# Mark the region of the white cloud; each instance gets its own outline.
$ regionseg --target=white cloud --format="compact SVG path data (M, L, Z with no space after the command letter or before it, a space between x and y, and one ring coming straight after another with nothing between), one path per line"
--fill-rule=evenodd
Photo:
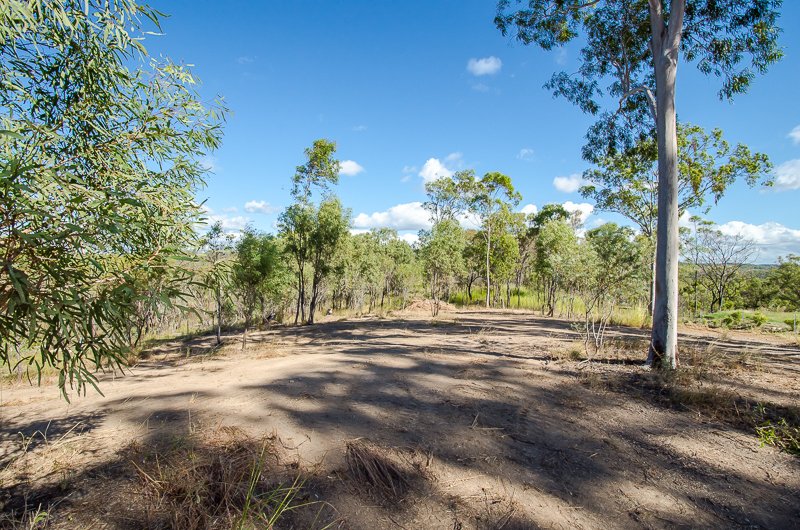
M800 159L794 159L780 164L775 170L775 180L774 185L775 189L784 191L789 190L800 189Z
M374 212L372 214L360 213L353 220L353 227L357 229L365 229L386 227L398 230L417 230L430 228L429 213L422 206L421 201L395 205L384 211Z
M499 58L492 56L478 59L474 58L469 59L467 65L467 69L471 74L476 76L493 75L499 72L502 66L502 62Z
M554 178L553 183L554 187L559 191L566 193L573 193L579 190L584 183L584 181L581 175L577 173L567 176L558 176Z
M690 220L692 215L687 209L679 216L679 227L694 229L694 224Z
M481 226L480 218L476 214L468 212L463 212L455 216L461 227L467 229L479 230Z
M459 152L455 152L448 154L445 158L445 162L452 162L459 163L462 161L463 157L463 153Z
M252 56L241 56L236 59L236 63L244 65L245 64L249 64L254 62L256 58Z
M402 170L402 173L405 174L415 173L419 171L419 167L410 165L405 165Z
M585 223L587 218L591 215L594 209L594 206L588 203L574 203L571 201L567 201L563 203L564 209L571 214L577 212L581 223Z
M769 222L758 225L751 224L740 221L732 221L716 226L722 233L733 236L740 235L754 242L759 252L754 261L765 263L775 263L779 256L784 256L791 253L800 255L800 230L790 228L775 222Z
M529 148L522 148L519 152L516 157L517 159L525 161L529 161L533 159L535 153L533 149Z
M250 221L250 219L244 216L231 216L224 214L215 214L213 210L206 205L202 205L202 209L205 217L206 218L205 225L209 227L219 222L224 232L229 233L237 233L242 231Z
M235 207L227 207L222 209L223 212L226 213L234 213L238 212L238 208L234 206Z
M490 87L484 83L476 83L470 87L474 90L480 92L488 92L490 89Z
M409 232L407 233L399 234L398 238L404 241L413 246L419 241L419 236L415 233Z
M526 204L520 211L520 213L522 213L526 215L534 214L538 213L538 209L536 205L532 204Z
M557 64L562 66L566 64L568 57L568 53L566 49L564 48L560 48L555 55L555 61Z
M793 143L797 145L800 145L800 125L797 125L788 135L789 138L792 139Z
M454 172L446 167L438 158L430 158L425 162L420 171L419 175L425 183L444 177L452 177Z
M355 132L362 132L367 130L369 128L365 125L361 124L352 127L351 130Z
M258 213L267 214L274 213L278 209L265 201L260 201L252 200L247 202L244 206L244 210L249 213Z
M365 171L363 167L355 161L351 160L345 160L340 162L340 174L347 176L354 176L360 173Z

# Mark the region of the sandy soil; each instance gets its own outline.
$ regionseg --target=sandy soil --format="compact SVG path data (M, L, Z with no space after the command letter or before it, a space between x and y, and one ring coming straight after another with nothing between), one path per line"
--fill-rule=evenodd
M592 365L568 359L577 338L567 322L512 312L457 312L441 314L434 322L424 314L325 322L312 327L284 328L249 334L247 351L240 351L237 336L228 335L229 346L210 354L210 338L165 343L124 377L103 376L100 386L105 396L92 393L64 402L53 386L34 388L4 384L0 409L0 506L5 511L65 498L50 511L63 516L64 527L136 527L136 522L119 515L117 504L97 502L109 480L127 480L112 475L129 444L200 429L239 428L256 437L273 434L298 468L312 470L319 482L309 485L335 508L336 527L361 529L390 528L797 528L800 520L800 459L760 444L751 429L675 404L646 388L647 372L630 356L641 357L647 336L639 329L614 329L617 354ZM726 357L739 367L718 378L713 372L702 385L731 389L740 404L766 403L795 414L800 404L800 349L780 338L692 329L684 332L684 348L705 356ZM424 473L391 507L341 480L347 441L363 439L397 458L410 457Z

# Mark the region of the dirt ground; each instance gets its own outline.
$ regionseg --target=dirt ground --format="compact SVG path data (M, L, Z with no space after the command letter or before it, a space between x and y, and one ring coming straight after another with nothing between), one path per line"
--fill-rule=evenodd
M227 346L213 351L209 337L164 343L125 376L102 376L100 386L105 396L90 392L65 403L53 385L35 388L4 383L0 397L0 507L6 513L41 504L49 510L54 528L134 528L148 526L122 499L137 479L126 466L132 446L197 432L243 432L257 440L268 436L280 449L285 469L307 476L307 497L327 502L323 520L337 528L370 529L571 528L800 528L800 459L770 446L761 447L752 426L742 418L766 406L776 414L797 419L800 412L800 349L785 338L694 329L682 332L683 359L696 368L685 391L677 397L653 382L654 375L641 366L648 336L641 329L613 329L609 354L591 363L579 361L577 337L567 322L514 312L459 311L442 314L435 320L422 313L324 322L311 327L276 329L249 334L247 350L241 351L238 335L226 335ZM408 476L396 477L399 488L390 499L347 474L347 446L357 439Z

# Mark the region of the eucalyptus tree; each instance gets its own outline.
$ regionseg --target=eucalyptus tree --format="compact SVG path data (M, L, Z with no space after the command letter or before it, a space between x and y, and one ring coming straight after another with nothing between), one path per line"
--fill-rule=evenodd
M542 282L544 294L544 301L543 312L553 317L557 303L559 289L569 286L576 277L577 264L580 257L580 252L578 240L574 230L570 224L562 220L553 220L545 223L540 229L536 241L536 254L534 265L537 274Z
M227 289L231 281L231 273L233 241L233 235L224 233L221 222L218 221L212 225L201 242L201 249L203 256L204 267L201 277L201 283L203 287L211 291L214 299L215 332L217 345L221 344L221 332L223 313L223 304Z
M517 308L521 307L521 292L522 286L529 278L532 267L532 263L535 257L536 245L536 236L538 232L534 228L535 214L530 214L525 217L523 222L516 232L517 244L519 251L519 255L514 274L515 283L517 294Z
M509 205L517 206L521 199L521 195L513 187L510 177L498 172L486 173L481 179L476 179L473 173L459 183L461 192L464 194L467 211L475 216L480 223L482 229L480 233L485 241L486 307L490 307L491 275L491 266L490 262L493 232L492 225L498 218L498 213Z
M699 226L697 230L699 234L697 265L699 270L699 280L711 294L710 312L714 312L715 305L719 311L723 309L729 284L736 278L741 268L751 260L755 254L756 250L753 242L740 234L734 235L725 234L713 227L707 226Z
M296 167L296 171L293 177L291 194L298 201L306 203L310 202L315 189L326 193L330 191L330 186L338 184L341 166L339 161L335 158L336 146L335 142L325 139L316 139L310 147L305 149L306 162L302 165Z
M441 300L462 273L464 268L463 253L465 245L464 231L455 219L445 219L435 224L429 231L420 231L420 257L424 265L425 274L428 281L432 302L432 313L434 317L438 314Z
M0 272L0 364L8 364L11 353L39 372L46 364L59 370L59 387L66 397L66 384L84 392L87 384L95 386L94 372L103 362L119 366L128 350L127 331L137 301L147 296L136 281L176 266L183 249L196 248L196 224L201 213L195 199L205 171L199 159L220 144L223 107L203 105L195 90L196 80L188 69L161 58L148 58L142 39L149 29L159 29L159 12L130 0L41 2L7 0L0 10L0 214L0 247L3 251ZM179 275L168 274L173 279L158 296L170 299L180 293Z
M303 202L295 202L289 206L281 213L278 223L279 232L285 243L285 252L291 256L293 262L296 278L295 286L296 290L295 316L294 321L295 325L306 319L305 308L307 271L311 257L311 235L314 225L314 218L317 210L310 204Z
M328 195L331 186L337 184L339 179L340 163L335 157L336 143L326 139L318 139L313 142L312 146L304 150L306 161L303 165L297 166L293 177L291 194L295 201L280 216L278 225L280 233L286 241L286 251L291 255L295 265L297 278L296 285L297 293L295 315L295 324L306 321L306 304L307 296L306 287L307 275L312 273L312 285L314 281L312 271L308 270L313 251L312 233L315 229L315 222L318 218L319 210L312 202L314 191L321 191L323 195Z
M497 303L501 298L501 288L505 284L505 307L510 306L511 290L511 282L515 276L520 259L520 249L518 235L525 230L524 214L512 211L507 204L503 204L499 210L486 223L495 235L491 251L491 276L496 284L495 295L494 299Z
M399 238L395 230L384 228L371 231L378 244L378 260L382 278L380 307L384 308L385 297L389 297L389 305L391 306L391 298L393 293L407 293L411 290L406 283L413 280L415 256L413 249L407 242Z
M589 162L597 162L618 151L633 147L636 140L655 134L658 148L658 199L656 297L649 361L659 367L675 368L677 355L679 211L678 147L675 97L678 65L681 53L686 61L695 62L700 71L723 79L719 97L728 99L747 90L757 73L763 73L783 55L776 41L781 30L776 25L780 0L499 0L495 24L503 34L513 33L522 44L535 44L546 50L561 46L581 35L584 45L580 53L580 66L574 74L557 72L545 86L598 119L589 129L583 155ZM613 109L601 112L603 100L616 99Z
M441 177L425 184L425 189L428 199L423 203L423 207L429 212L431 223L433 224L446 219L456 219L466 208L464 192L464 184L474 180L474 170L463 170L458 172L452 177Z
M242 349L246 348L247 333L252 325L254 314L260 305L263 317L266 293L270 289L269 285L270 281L281 276L278 271L283 265L281 255L283 251L277 238L269 234L260 233L248 226L244 231L235 248L236 259L232 266L232 277L234 285L239 292L239 298L245 321L245 327L243 335Z
M678 216L690 209L699 209L706 212L721 199L730 186L741 179L751 186L758 183L769 185L772 166L765 154L751 151L745 144L737 144L734 148L725 140L721 129L713 129L710 134L700 127L689 124L679 124L677 131L678 159ZM650 281L650 311L652 315L655 289L655 236L658 213L658 146L654 138L646 137L637 141L630 149L607 156L599 161L596 168L584 172L584 180L589 183L580 189L583 196L593 200L597 209L618 213L630 219L649 240L653 241Z
M472 289L475 283L483 276L485 276L484 246L481 235L475 230L469 229L465 231L465 240L466 242L463 254L464 262L464 267L461 282L464 285L466 293L466 305L472 304Z
M712 229L713 223L693 214L688 220L692 224L692 228L682 228L682 237L681 252L684 258L685 264L691 267L692 283L692 298L693 316L697 317L699 306L700 268L700 261L704 252L703 245L700 236L702 232Z
M589 354L589 342L592 341L595 354L603 349L606 330L615 309L620 303L631 299L635 294L634 286L640 274L641 248L635 241L633 230L627 227L621 227L613 223L606 223L597 228L587 231L585 241L580 253L583 262L578 264L577 282L581 291L584 304L584 323L583 336L586 349Z
M315 315L322 292L323 283L330 275L333 269L335 254L349 235L350 214L349 210L344 209L338 199L329 197L323 200L317 209L309 239L309 256L313 271L307 323L314 324Z
M771 271L768 277L769 282L776 290L776 297L780 303L785 304L791 310L797 311L800 310L800 256L796 255L789 255L778 260L778 267Z
M570 213L560 204L552 203L548 203L543 206L540 211L533 215L530 220L530 224L534 234L537 234L544 225L551 221L569 221L571 217Z

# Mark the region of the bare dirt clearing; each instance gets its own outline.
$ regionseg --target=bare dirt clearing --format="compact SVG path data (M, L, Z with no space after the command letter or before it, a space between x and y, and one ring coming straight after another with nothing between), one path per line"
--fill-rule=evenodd
M105 397L93 393L65 404L53 388L3 387L0 414L0 498L4 512L63 500L52 509L54 527L132 528L155 525L150 513L124 497L137 481L130 445L175 444L184 437L235 431L256 440L267 436L276 449L276 476L304 475L306 499L330 502L314 516L342 528L653 528L696 527L789 528L800 522L800 459L759 444L746 415L761 404L797 422L800 391L800 349L774 337L719 335L699 329L684 333L684 360L692 360L697 372L679 397L664 391L640 365L647 334L635 329L613 329L614 352L590 365L568 359L577 337L567 322L520 312L451 312L432 321L424 315L325 322L313 327L278 329L250 334L243 353L232 335L223 350L208 355L210 338L166 344L124 377L104 377L100 385ZM369 454L388 478L385 483L360 463ZM308 527L300 515L286 520L284 526ZM743 420L724 412L732 406Z

